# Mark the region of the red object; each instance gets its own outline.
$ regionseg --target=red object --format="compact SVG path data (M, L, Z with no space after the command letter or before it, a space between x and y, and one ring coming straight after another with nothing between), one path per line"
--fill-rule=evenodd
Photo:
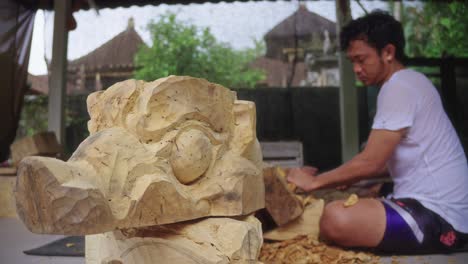
M440 240L443 244L447 246L453 246L457 238L455 233L454 231L450 231L446 233L445 233L440 236Z

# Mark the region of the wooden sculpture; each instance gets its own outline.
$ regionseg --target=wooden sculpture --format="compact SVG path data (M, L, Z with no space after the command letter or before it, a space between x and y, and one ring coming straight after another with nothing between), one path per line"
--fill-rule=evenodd
M90 235L86 237L86 264L115 264L122 263L129 264L152 263L166 264L183 263L223 264L232 263L256 263L263 242L260 222L252 216L237 220L228 218L209 218L202 220L196 220L181 224L180 223L129 230L121 230L109 232L102 234Z
M264 187L261 168L262 158L255 130L255 105L251 102L237 100L234 92L205 80L189 77L170 76L153 82L129 80L118 83L103 91L96 92L87 97L88 110L91 118L87 125L91 135L81 143L70 159L66 162L47 157L29 157L22 160L19 165L16 189L16 199L18 215L32 232L54 234L97 234L119 229L135 228L174 223L210 216L232 216L247 215L264 206Z

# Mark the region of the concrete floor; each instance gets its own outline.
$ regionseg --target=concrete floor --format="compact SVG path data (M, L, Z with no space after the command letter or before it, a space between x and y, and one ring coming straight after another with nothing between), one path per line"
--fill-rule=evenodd
M50 257L25 255L23 251L37 247L61 238L64 236L52 235L39 235L29 232L18 218L0 218L0 263L5 264L84 264L86 260L82 257ZM468 253L458 253L451 255L444 255L406 256L382 257L380 263L387 264L443 264L468 264Z
M0 263L5 264L82 264L86 263L84 257L56 257L36 256L32 256L24 254L23 251L38 247L58 239L63 238L63 236L57 235L41 235L30 233L18 218L0 218Z

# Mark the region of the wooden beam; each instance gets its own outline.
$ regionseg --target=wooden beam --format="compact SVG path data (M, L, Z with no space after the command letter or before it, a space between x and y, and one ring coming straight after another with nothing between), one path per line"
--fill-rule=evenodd
M343 163L349 160L359 152L359 139L358 116L358 104L357 89L355 83L355 78L351 63L346 57L344 52L339 52L340 91L340 113L342 160ZM335 0L336 4L337 32L340 32L342 27L352 19L351 15L350 2L349 0Z
M67 0L61 1L54 1L54 9L55 13L54 18L53 49L52 53L51 72L49 86L49 96L48 119L48 129L56 134L58 140L63 146L65 142L64 113L64 103L66 88L67 51L68 33L66 26L67 24L67 14L69 13L71 5L71 1Z

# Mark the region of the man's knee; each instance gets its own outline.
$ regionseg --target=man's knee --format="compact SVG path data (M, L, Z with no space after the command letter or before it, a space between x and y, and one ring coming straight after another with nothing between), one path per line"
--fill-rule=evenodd
M338 241L342 240L343 236L346 235L348 226L349 228L349 223L348 218L344 210L342 201L334 201L326 205L323 212L322 216L320 220L320 235L324 238L328 240L334 241Z

